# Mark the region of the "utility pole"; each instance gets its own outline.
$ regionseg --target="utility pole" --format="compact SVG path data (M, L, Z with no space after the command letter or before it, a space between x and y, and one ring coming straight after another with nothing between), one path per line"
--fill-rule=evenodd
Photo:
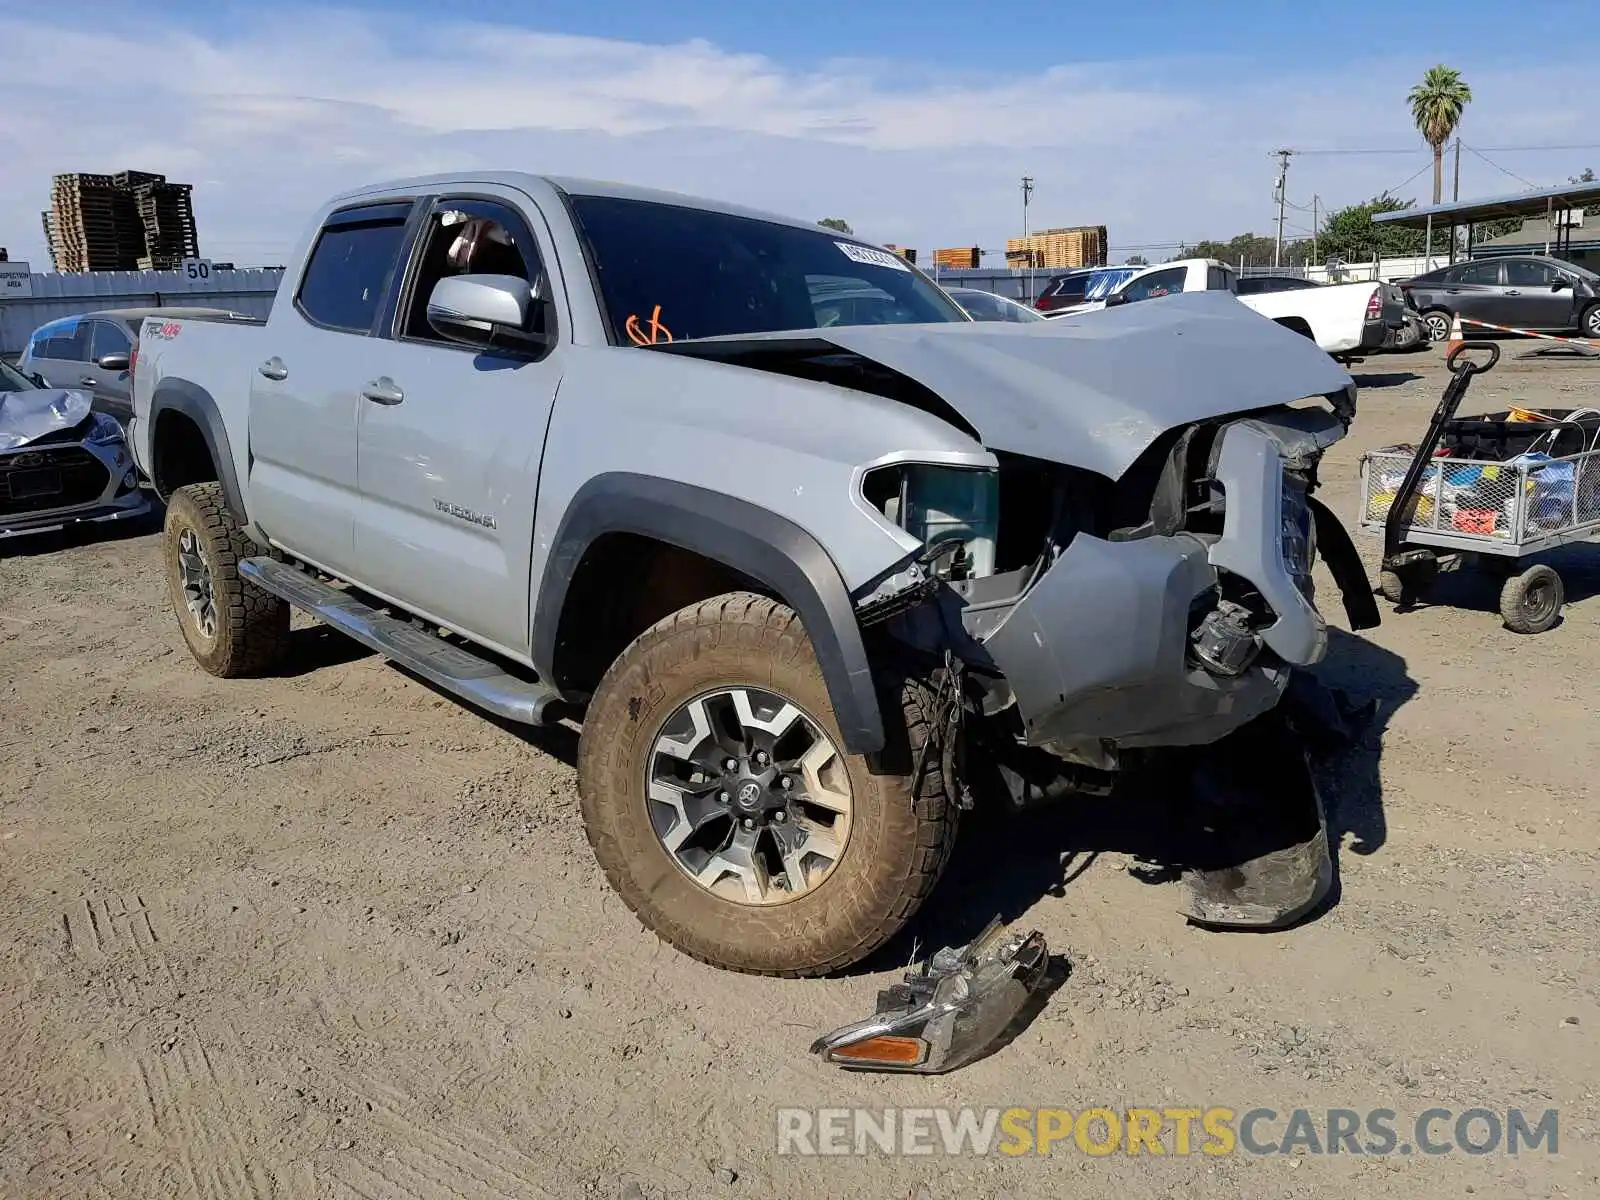
M1314 194L1313 199L1313 224L1312 231L1313 245L1312 262L1320 262L1318 250L1319 216L1319 197Z
M1455 144L1453 197L1453 202L1459 202L1459 191L1462 142L1458 134ZM1457 229L1454 219L1452 219L1451 233L1450 262L1454 263L1456 259L1457 245Z
M1277 235L1274 254L1274 268L1280 268L1285 222L1286 194L1286 179L1290 158L1295 151L1288 149L1280 149L1274 152L1280 158L1280 168L1276 186L1278 205Z
M1026 240L1028 236L1028 210L1029 202L1034 186L1033 177L1024 175L1021 179L1022 203L1022 235L1025 245L1025 261L1027 272L1025 286L1025 298L1031 301L1033 297L1033 275L1034 257L1032 249L1026 246Z

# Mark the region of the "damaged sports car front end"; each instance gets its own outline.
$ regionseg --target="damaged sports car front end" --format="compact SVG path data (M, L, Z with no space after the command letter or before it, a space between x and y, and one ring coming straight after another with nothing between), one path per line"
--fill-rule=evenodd
M0 539L81 524L115 522L140 517L150 511L149 496L139 487L139 478L127 446L123 428L114 418L91 410L91 398L86 392L44 388L6 364L0 364Z

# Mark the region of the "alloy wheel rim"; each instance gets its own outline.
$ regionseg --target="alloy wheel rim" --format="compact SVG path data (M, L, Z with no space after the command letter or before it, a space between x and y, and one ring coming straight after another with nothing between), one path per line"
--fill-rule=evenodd
M648 813L658 840L680 870L713 895L743 905L764 906L787 902L816 890L833 871L849 842L853 801L843 754L812 716L778 693L752 687L727 687L703 693L680 705L660 727L644 768Z
M1431 341L1442 341L1447 339L1449 335L1450 325L1449 321L1440 315L1434 314L1425 318L1425 324Z
M185 528L180 534L178 541L178 560L181 586L186 607L197 631L208 640L216 637L217 625L213 577L197 536L193 530Z

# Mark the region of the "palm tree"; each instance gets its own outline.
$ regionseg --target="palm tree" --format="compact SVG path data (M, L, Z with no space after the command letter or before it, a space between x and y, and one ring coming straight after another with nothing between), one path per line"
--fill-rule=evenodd
M1416 126L1432 149L1434 158L1433 204L1438 205L1442 198L1442 172L1443 150L1461 120L1465 106L1472 101L1471 91L1458 70L1440 64L1427 69L1422 81L1409 92L1408 99Z

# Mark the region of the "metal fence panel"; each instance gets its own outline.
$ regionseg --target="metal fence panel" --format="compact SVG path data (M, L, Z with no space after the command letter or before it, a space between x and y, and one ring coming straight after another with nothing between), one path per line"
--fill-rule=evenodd
M77 274L34 274L30 278L32 296L0 300L0 354L15 356L23 350L32 331L49 321L106 308L192 306L225 308L261 318L267 314L283 272L281 268L252 268L237 270L212 270L207 280L190 279L183 271L103 272Z

